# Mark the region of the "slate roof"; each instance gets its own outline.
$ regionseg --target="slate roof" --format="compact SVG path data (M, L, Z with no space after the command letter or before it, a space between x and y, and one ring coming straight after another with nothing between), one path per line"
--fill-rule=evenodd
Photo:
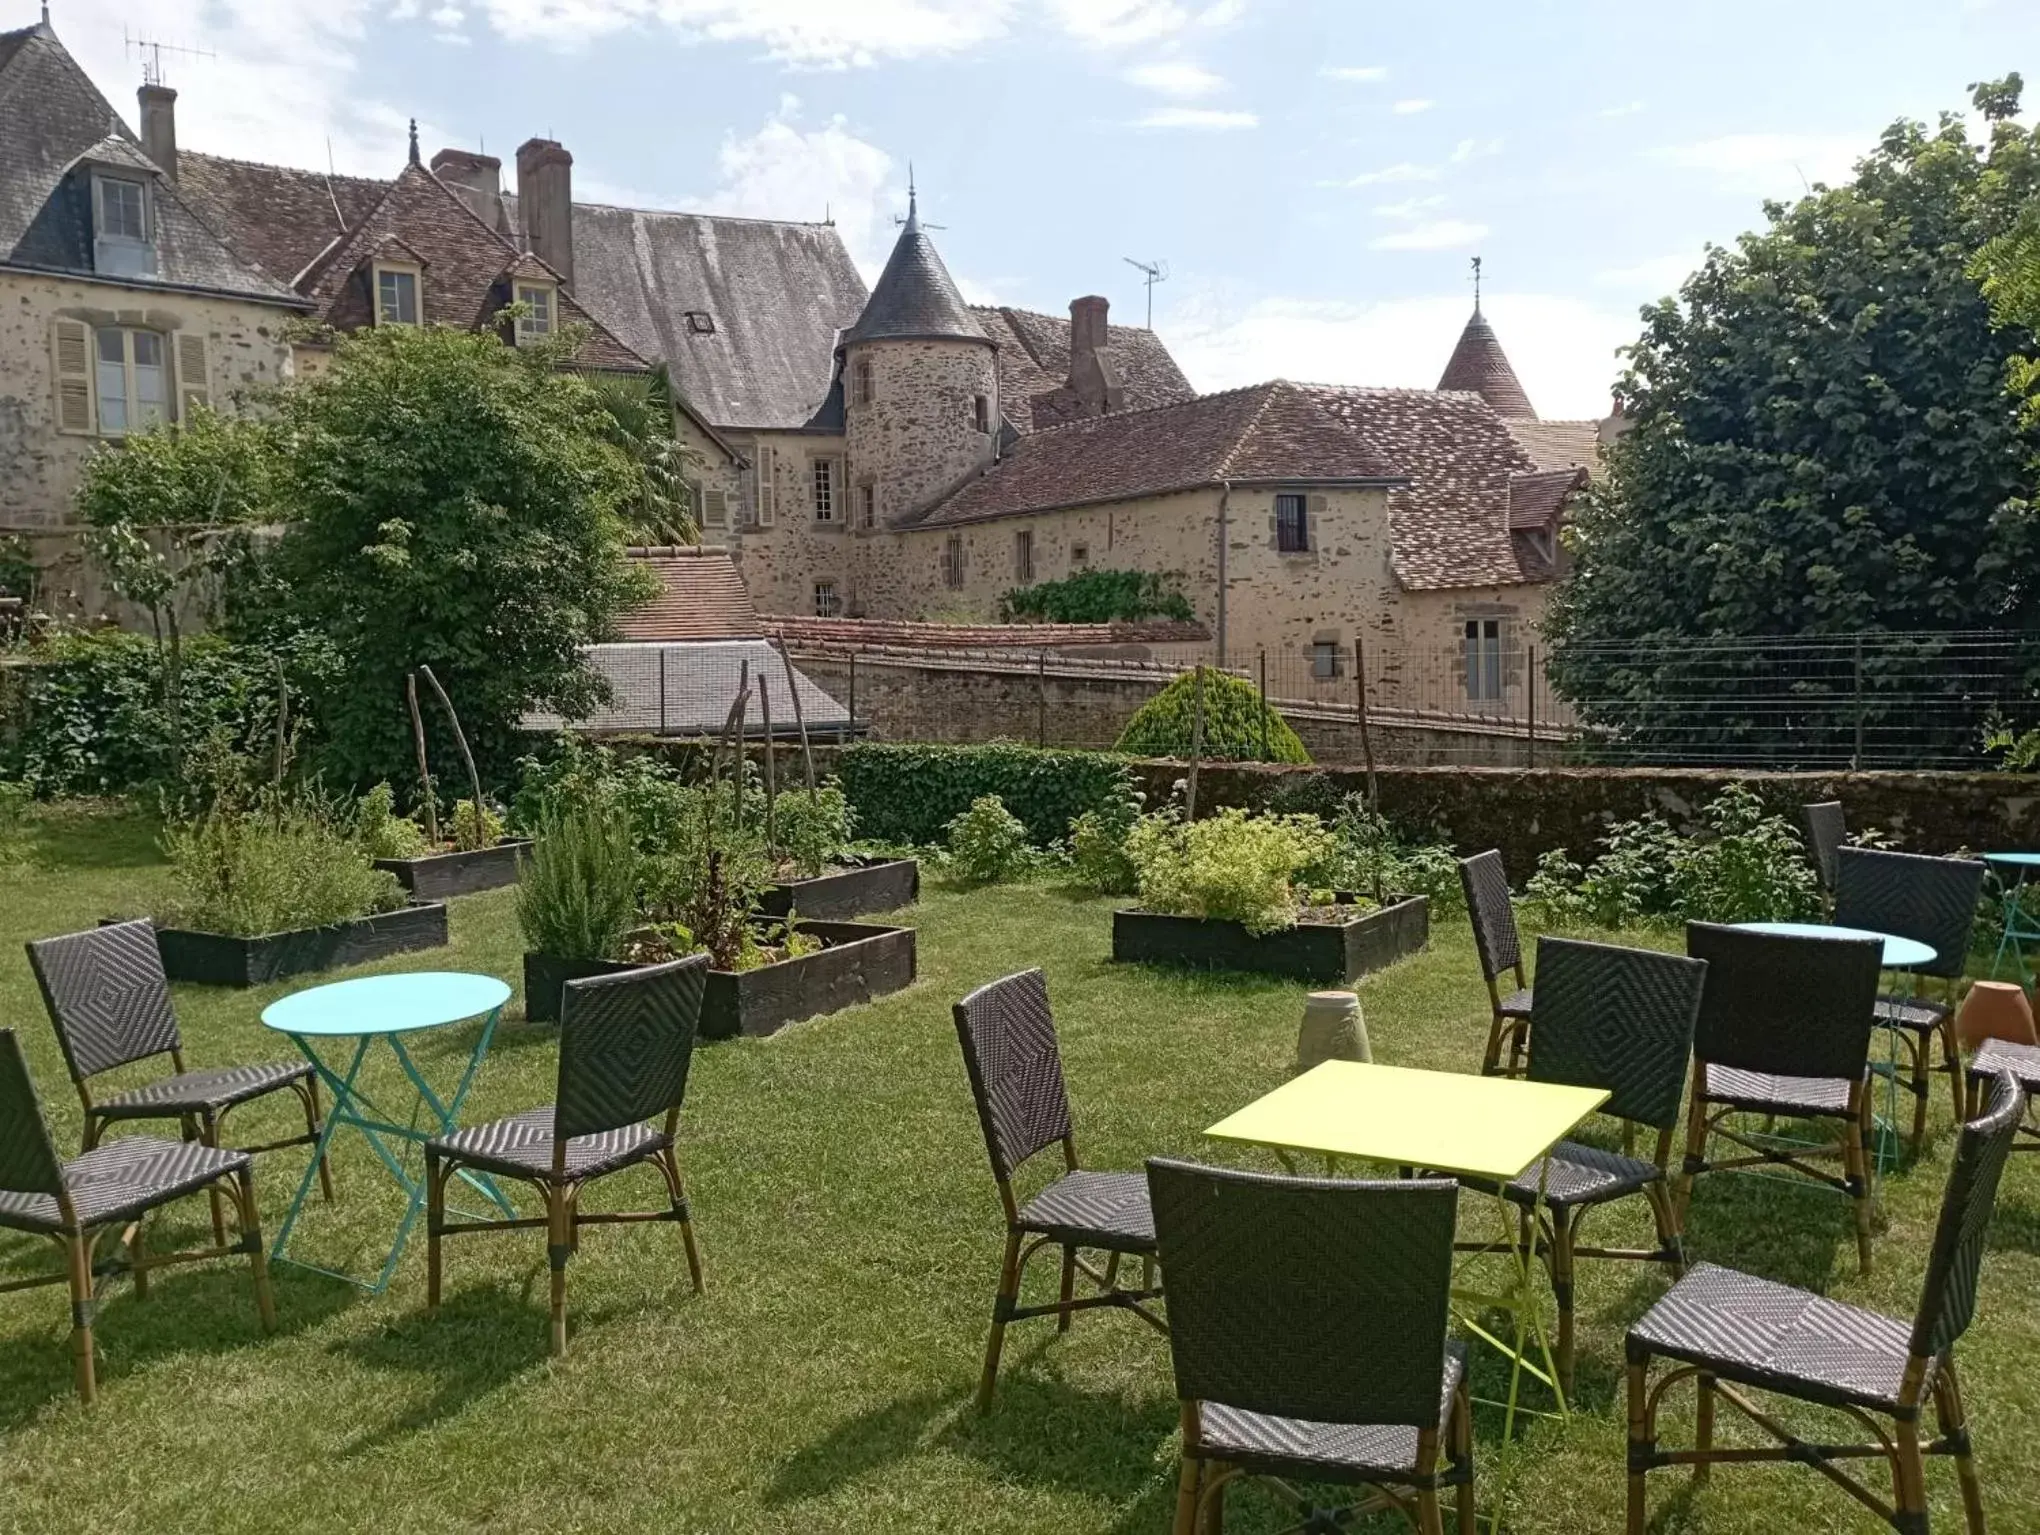
M684 547L668 549L632 549L630 554L655 572L662 590L650 603L623 617L618 626L624 640L636 642L746 638L766 633L744 584L726 549Z
M1480 395L1503 417L1536 420L1535 411L1514 372L1493 329L1477 304L1452 354L1437 387L1441 391L1470 391Z
M1398 471L1319 407L1316 390L1279 380L1142 411L1121 412L1036 432L1019 439L999 463L932 507L898 520L901 527L946 526L1198 488L1221 483L1275 480L1395 482Z
M934 245L920 225L911 201L909 214L880 277L854 324L841 338L840 347L880 339L957 339L987 342L991 340L964 301Z
M746 736L757 740L763 733L755 686L761 679L769 689L774 738L791 738L800 729L786 691L784 663L779 652L765 639L598 645L585 648L584 660L611 685L612 701L581 721L568 721L551 711L527 714L520 724L526 730L556 730L568 725L590 732L647 732L689 737L710 736L721 731L747 671L754 688L746 721ZM853 726L848 711L809 677L795 669L802 719L809 732L835 734Z
M1510 477L1508 523L1510 531L1543 530L1553 525L1569 496L1586 485L1589 472L1583 467L1571 469L1548 470L1514 474Z
M178 155L178 182L181 195L241 256L283 282L292 282L339 236L368 216L388 191L389 182L288 168L181 150Z
M149 178L152 186L157 273L150 276L112 278L125 287L195 289L302 307L288 286L239 256L187 206L178 189L146 157L138 141L45 24L0 35L0 265L94 275L90 163L114 163Z
M1195 621L1155 620L1086 624L957 624L875 619L828 619L794 615L765 615L761 621L766 633L786 642L819 647L877 646L906 649L957 650L1206 643L1212 638L1208 627Z
M1070 322L1067 318L1007 307L972 306L972 315L997 344L1000 387L1005 416L1022 434L1082 418L1082 410L1067 383L1070 364ZM1145 328L1109 325L1106 342L1124 380L1126 409L1142 409L1189 400L1196 393L1159 337Z
M1560 420L1550 421L1511 419L1507 423L1512 436L1524 447L1542 470L1574 467L1595 468L1599 462L1602 422L1594 420Z

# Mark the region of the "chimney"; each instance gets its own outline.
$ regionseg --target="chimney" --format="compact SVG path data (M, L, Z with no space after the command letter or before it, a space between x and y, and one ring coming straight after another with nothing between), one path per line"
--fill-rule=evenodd
M1109 300L1098 295L1075 298L1070 304L1070 368L1067 386L1076 394L1086 416L1100 416L1124 408L1124 383L1108 342Z
M151 83L142 85L138 91L142 146L149 159L174 182L178 175L174 106L178 92L166 86Z
M501 162L497 157L453 148L443 148L432 157L429 168L439 180L450 188L465 205L493 230L506 235L510 233L502 197Z
M555 269L570 286L573 281L571 176L572 156L556 141L534 138L520 146L516 156L520 216L528 249Z

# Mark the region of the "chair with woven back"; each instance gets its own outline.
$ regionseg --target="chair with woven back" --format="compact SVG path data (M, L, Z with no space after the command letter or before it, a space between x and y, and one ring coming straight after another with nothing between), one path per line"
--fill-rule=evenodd
M1902 1535L1928 1535L1925 1459L1945 1455L1955 1462L1968 1535L1985 1535L1984 1511L1952 1349L1974 1317L1988 1228L2014 1131L2025 1109L2024 1093L2012 1078L2000 1074L1987 1088L1987 1108L1960 1135L1917 1308L1909 1323L1807 1291L1708 1264L1697 1265L1632 1328L1627 1336L1628 1458L1627 1532L1639 1535L1646 1529L1646 1480L1649 1470L1690 1464L1698 1482L1715 1462L1796 1462L1814 1467ZM1746 1388L1838 1410L1871 1430L1874 1443L1812 1444L1746 1395ZM1696 1382L1695 1442L1691 1450L1661 1450L1656 1420L1667 1389L1690 1377ZM1716 1448L1713 1433L1717 1401L1724 1402L1778 1442L1775 1446ZM1889 1502L1841 1468L1855 1458L1884 1459L1894 1490ZM1922 1444L1922 1408L1932 1399L1938 1436ZM1674 1366L1653 1384L1651 1367L1660 1358Z
M1163 1293L1154 1280L1155 1236L1143 1174L1093 1171L1080 1167L1065 1079L1044 975L1036 968L986 984L953 1005L953 1014L977 1113L1005 1216L1007 1238L977 1401L979 1411L988 1410L994 1393L1006 1327L1012 1322L1053 1315L1066 1332L1076 1311L1105 1307L1128 1309L1164 1333L1168 1328L1148 1305ZM1061 1291L1055 1304L1022 1306L1017 1301L1026 1265L1036 1254L1049 1246L1061 1249ZM1051 1144L1062 1149L1062 1172L1023 1205L1013 1186L1016 1173ZM1142 1261L1142 1283L1136 1290L1120 1287L1120 1260L1130 1257ZM1087 1250L1109 1255L1103 1272L1080 1255ZM1081 1272L1098 1293L1079 1297L1074 1286Z
M1913 939L1934 950L1935 958L1913 969L1913 978L1928 977L1941 981L1939 1000L1919 993L1880 995L1876 1020L1907 1045L1910 1069L1904 1084L1915 1100L1908 1154L1917 1158L1925 1137L1933 1071L1947 1074L1957 1123L1966 1115L1964 1075L1953 1025L1955 990L1965 970L1987 867L1982 861L1928 856L1845 846L1837 850L1834 916L1836 924ZM1935 1039L1941 1046L1941 1063L1932 1062Z
M1465 1344L1448 1336L1458 1186L1451 1180L1335 1181L1272 1176L1153 1158L1147 1176L1169 1294L1171 1346L1183 1437L1174 1535L1220 1535L1229 1487L1256 1479L1301 1506L1283 1529L1331 1532L1377 1509L1399 1510L1423 1535L1443 1535L1441 1496L1451 1493L1460 1535L1472 1535L1474 1462ZM1336 1484L1362 1490L1352 1506L1326 1508L1305 1501L1296 1482Z
M1838 800L1806 804L1802 811L1807 845L1819 889L1831 903L1837 880L1837 853L1848 840L1843 805Z
M185 1138L217 1147L226 1116L242 1106L281 1092L291 1092L303 1110L306 1133L237 1149L255 1154L318 1142L321 1130L320 1092L313 1067L305 1060L188 1069L153 924L139 919L26 943L26 950L84 1112L82 1150L92 1151L115 1122L176 1120ZM91 1082L106 1072L167 1056L173 1073L96 1100ZM215 1242L225 1241L222 1196L211 1198ZM317 1167L325 1199L333 1199L329 1166L322 1156Z
M1784 1167L1845 1194L1853 1201L1860 1269L1867 1275L1872 1265L1872 1192L1869 1168L1872 1099L1869 1053L1882 959L1880 941L1782 935L1696 922L1687 926L1687 953L1708 963L1695 1039L1686 1150L1675 1195L1683 1229L1695 1180L1705 1173L1755 1166ZM1761 1142L1725 1123L1738 1113L1839 1122L1842 1131L1837 1147L1784 1144L1768 1136ZM1722 1138L1745 1154L1721 1160L1707 1159L1709 1136ZM1845 1169L1839 1179L1814 1164L1838 1157Z
M1545 937L1537 945L1539 1012L1528 1055L1528 1080L1609 1090L1602 1112L1624 1124L1624 1152L1565 1139L1498 1192L1525 1211L1542 1211L1543 1228L1537 1235L1551 1275L1559 1316L1556 1355L1563 1390L1571 1392L1574 1355L1574 1259L1583 1257L1663 1263L1676 1279L1685 1266L1681 1226L1669 1184L1668 1165L1679 1121L1707 966L1700 960L1659 952ZM1638 1195L1649 1204L1657 1245L1650 1249L1580 1247L1577 1236L1586 1214L1598 1207ZM1645 1158L1629 1152L1637 1128L1655 1132L1654 1151ZM1493 1187L1473 1178L1461 1178L1471 1186Z
M664 964L565 983L561 1013L555 1102L433 1139L426 1146L428 1310L439 1307L442 1284L442 1242L446 1236L481 1231L546 1228L550 1279L550 1350L556 1356L566 1349L565 1275L583 1225L664 1221L678 1223L694 1291L704 1288L703 1269L676 1149L676 1137L703 1000L710 957L702 953ZM445 1197L448 1181L460 1171L518 1180L535 1188L546 1206L543 1218L448 1221ZM659 1171L667 1198L662 1208L588 1213L579 1208L582 1191L599 1179L646 1164Z
M274 1330L275 1314L248 1153L143 1135L124 1135L90 1148L67 1163L57 1155L18 1037L12 1029L0 1029L0 1228L50 1238L65 1253L65 1272L0 1282L0 1292L68 1283L71 1300L75 1384L79 1397L88 1403L96 1397L95 1316L102 1283L124 1272L132 1275L137 1299L147 1299L150 1271L163 1266L245 1254L251 1264L259 1319L265 1331ZM200 1191L222 1191L233 1202L239 1238L203 1249L155 1252L146 1248L144 1224L154 1210ZM97 1246L109 1233L117 1233L127 1252L125 1259L97 1259Z
M1482 1074L1520 1075L1532 1019L1533 993L1523 965L1521 943L1501 854L1496 849L1459 861L1459 869L1478 955L1491 1001L1491 1026L1482 1062ZM1514 980L1512 988L1504 993L1501 983L1504 977ZM1501 1064L1504 1044L1508 1049L1508 1065Z

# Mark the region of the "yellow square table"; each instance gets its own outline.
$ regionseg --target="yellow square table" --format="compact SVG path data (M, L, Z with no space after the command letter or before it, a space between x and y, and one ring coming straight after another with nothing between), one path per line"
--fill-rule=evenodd
M1292 1171L1294 1153L1322 1154L1331 1173L1344 1158L1478 1177L1503 1185L1525 1172L1609 1097L1607 1090L1336 1060L1320 1064L1207 1129L1211 1138L1272 1149ZM1513 1281L1499 1294L1462 1286L1463 1263L1452 1296L1468 1329L1512 1359L1503 1439L1512 1435L1522 1373L1527 1370L1551 1387L1562 1415L1566 1409L1544 1327L1535 1248L1523 1240L1518 1212L1496 1194L1506 1237L1499 1243L1459 1244L1470 1257L1504 1250L1512 1256ZM1515 1322L1513 1343L1494 1336L1468 1307L1504 1309ZM1534 1232L1542 1215L1542 1187L1528 1227ZM1541 1368L1525 1356L1533 1340L1541 1356Z

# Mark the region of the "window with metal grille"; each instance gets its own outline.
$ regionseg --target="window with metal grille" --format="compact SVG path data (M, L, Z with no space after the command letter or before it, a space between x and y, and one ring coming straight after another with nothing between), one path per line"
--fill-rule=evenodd
M835 474L835 460L828 458L817 458L812 461L813 509L815 521L825 523L836 521Z
M1464 679L1467 698L1476 701L1494 701L1503 698L1502 645L1502 625L1499 619L1466 620L1464 627Z
M1275 497L1277 547L1279 552L1309 552L1308 498L1301 494L1282 493Z
M840 614L841 606L835 582L828 580L814 582L813 592L815 616L825 618L835 617Z
M964 540L961 534L951 534L945 542L943 561L944 584L952 589L962 588L965 580Z

